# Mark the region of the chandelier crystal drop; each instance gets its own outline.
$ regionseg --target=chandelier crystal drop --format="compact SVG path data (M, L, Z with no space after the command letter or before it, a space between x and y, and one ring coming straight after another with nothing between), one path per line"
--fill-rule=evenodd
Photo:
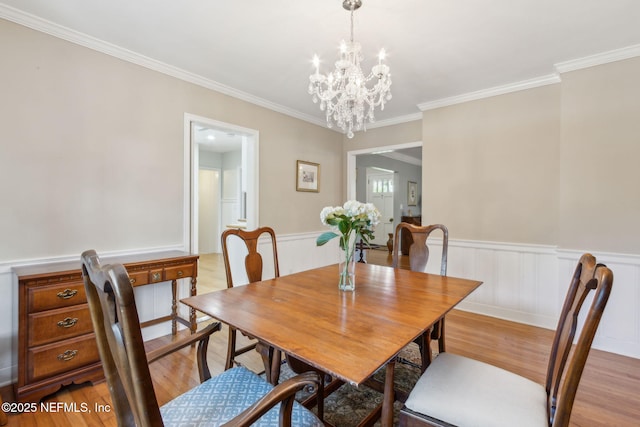
M351 27L350 42L342 41L340 48L340 58L336 61L334 70L326 75L320 73L319 66L320 60L316 54L313 59L315 73L309 76L310 81L308 91L314 103L320 102L320 109L326 112L327 127L331 128L335 125L347 134L347 138L353 138L355 131L366 130L365 118L370 123L375 122L374 109L379 106L380 110L384 110L385 102L391 99L390 87L391 79L389 68L384 62L386 54L383 48L378 55L378 64L372 67L371 72L365 76L360 65L363 58L360 44L354 41L353 21L354 13L362 4L361 0L343 0L343 7L351 13Z

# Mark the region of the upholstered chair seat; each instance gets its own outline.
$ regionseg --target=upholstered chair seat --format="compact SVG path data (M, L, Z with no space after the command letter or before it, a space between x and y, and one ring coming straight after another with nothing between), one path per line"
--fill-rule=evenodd
M244 367L234 367L208 380L164 405L159 409L165 426L176 425L181 425L193 427L209 427L220 426L239 414L268 393L274 387L266 381ZM312 413L296 402L293 407L291 422L291 426L305 426L320 427L324 424ZM277 426L280 408L280 404L273 408L251 426L266 427Z
M475 359L449 353L441 353L429 366L415 385L399 414L399 427L433 426L440 427L512 427L568 427L579 382L598 326L611 292L613 281L613 272L603 264L597 263L593 255L587 253L582 255L575 269L559 319L550 354L545 385L538 384L526 378ZM589 309L583 312L583 325L576 339L579 314L588 295L593 292L593 297Z
M422 414L427 414L431 417L458 426L495 427L547 427L547 396L544 386L528 379L492 365L446 352L437 356L416 384L405 405L406 409Z

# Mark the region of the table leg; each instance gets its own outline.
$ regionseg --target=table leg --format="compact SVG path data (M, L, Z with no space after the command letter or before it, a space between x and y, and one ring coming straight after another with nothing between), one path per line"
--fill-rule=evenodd
M394 382L395 360L391 360L386 366L384 393L382 407L381 421L382 427L393 427L393 414L395 397Z
M266 380L273 385L277 385L279 380L280 370L281 352L268 345L267 345L260 341L256 345L256 350L261 356L265 369Z

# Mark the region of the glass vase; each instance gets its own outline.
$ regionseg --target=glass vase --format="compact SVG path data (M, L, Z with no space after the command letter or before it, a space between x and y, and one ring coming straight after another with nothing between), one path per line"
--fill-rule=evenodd
M339 279L338 288L342 291L355 291L355 265L356 261L355 250L355 238L350 240L354 240L348 244L344 250L341 250L341 256L339 264Z

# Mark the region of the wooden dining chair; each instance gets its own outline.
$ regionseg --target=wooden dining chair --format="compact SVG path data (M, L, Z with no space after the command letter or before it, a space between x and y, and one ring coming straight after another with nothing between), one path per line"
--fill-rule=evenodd
M4 409L0 409L0 426L3 426L7 424L8 420L8 418ZM0 397L0 405L3 406L4 404L2 397Z
M258 249L258 242L261 237L269 238L271 247L274 277L279 277L279 267L275 231L269 227L261 227L254 230L232 229L225 230L221 235L224 262L228 289L234 286L232 261L229 246L230 239L234 238L243 242L247 252L244 261L244 269L249 283L263 280L264 264L263 258ZM323 420L324 414L324 397L340 385L332 380L332 378L323 372L292 356L285 354L286 361L291 370L298 374L309 371L315 371L323 378L316 396L311 397L304 402L308 406L313 400L317 406L318 417ZM274 384L278 382L282 357L280 352L266 346L257 348L266 366L270 366L271 370L267 374L267 378ZM236 364L235 357L259 346L259 342L254 342L241 348L236 348L237 338L237 332L235 328L229 327L229 334L226 369ZM324 387L327 381L328 386Z
M392 266L397 269L400 265L399 258L399 250L402 233L410 233L412 238L412 242L409 247L409 268L413 271L427 272L426 271L430 253L427 241L431 233L438 230L442 232L442 251L440 265L440 275L447 276L448 238L448 231L447 227L441 224L422 226L402 222L396 227L394 240L395 244L393 254ZM423 372L431 362L432 358L431 347L432 340L438 341L438 351L441 353L446 350L445 339L445 318L443 317L436 322L431 330L415 340L419 347L421 356L421 368Z
M132 284L124 267L120 264L102 265L95 251L90 250L83 253L81 257L84 287L95 332L97 344L118 425L127 426L155 427L166 425L248 426L252 425L265 426L323 426L322 422L311 412L295 401L295 393L305 387L311 386L317 390L320 379L315 372L305 373L275 387L245 368L239 367L224 371L219 376L211 377L206 355L210 335L220 329L220 323L213 323L204 329L149 353L145 351ZM201 384L159 408L148 364L176 351L198 342L197 355Z
M596 260L591 254L584 254L580 259L574 273L559 319L550 354L545 386L518 375L486 363L447 352L438 356L418 380L399 415L399 425L405 427L428 426L483 426L564 427L568 426L577 389L595 334L612 288L614 274L605 265L596 264ZM593 300L586 313L579 313L587 296L593 290ZM574 347L579 314L584 314L584 324Z
M234 284L233 268L230 250L230 240L234 239L242 242L247 252L244 260L244 268L242 269L246 274L248 283L261 281L263 277L264 267L264 263L262 255L258 252L258 242L260 238L264 236L270 240L271 246L274 277L279 277L279 265L277 255L277 247L275 233L271 227L262 227L257 229L248 231L241 229L226 229L221 236L223 257L227 284L227 288L232 288ZM257 342L253 338L251 343L238 348L237 345L237 329L230 326L229 331L227 354L226 360L225 369L229 369L236 364L236 357L256 348Z

